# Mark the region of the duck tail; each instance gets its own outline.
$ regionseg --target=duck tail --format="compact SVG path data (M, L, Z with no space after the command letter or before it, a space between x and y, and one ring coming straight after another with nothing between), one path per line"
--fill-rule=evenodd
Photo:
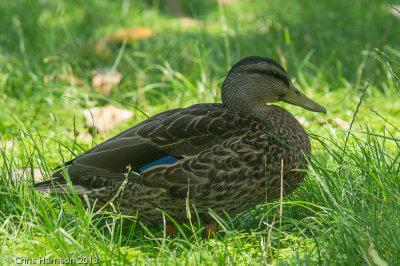
M54 192L58 194L72 193L70 187L66 181L65 179L60 177L61 178L57 178L50 180L38 183L35 184L33 188L37 191L46 192ZM72 186L78 195L79 194L85 194L105 189L104 187L95 189L89 189L85 187L80 185L76 185L72 184Z

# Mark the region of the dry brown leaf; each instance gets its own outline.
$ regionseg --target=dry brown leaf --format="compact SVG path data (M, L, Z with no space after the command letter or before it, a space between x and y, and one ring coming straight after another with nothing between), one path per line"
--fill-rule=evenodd
M128 28L122 28L118 30L114 33L105 37L105 40L109 42L117 43L121 43L125 40L129 42L137 41L138 40L148 38L154 35L155 33L153 29L144 27L132 27Z
M105 58L111 57L113 54L113 52L107 44L109 40L108 41L108 36L107 36L97 40L93 40L89 41L88 46L89 48L87 49L92 49L97 55L102 57ZM88 52L83 50L82 53L84 54L88 54L86 53Z
M339 127L344 129L348 129L350 128L350 124L349 123L345 121L340 118L336 118L332 120L334 121L333 122Z
M271 28L273 23L271 21L267 21L259 28L257 29L258 33L262 34L266 34L270 31L270 27Z
M217 2L223 5L230 4L237 2L237 0L216 0Z
M89 132L82 132L77 135L77 139L80 140L87 142L91 142L93 139L93 137L91 133Z
M61 74L57 74L56 78L60 81L68 81L74 85L81 87L85 86L84 85L84 84L79 78L74 75L70 73L65 74L65 73Z
M27 179L31 179L32 175L32 169L33 171L33 177L35 181L43 181L43 176L40 169L38 168L17 168L19 169L15 169L12 173L12 178L15 180Z
M128 119L132 117L134 113L128 110L118 108L112 105L102 107L96 107L89 110L84 110L84 114L88 127L94 127L99 133L103 133L115 127L115 126L123 121Z
M93 138L92 134L91 133L87 131L85 131L77 133L76 138L78 140L80 140L86 142L91 142ZM69 133L71 134L69 134L72 139L74 139L76 133L72 132Z
M309 126L311 123L308 121L307 121L305 117L301 116L296 116L296 118L301 125L305 126Z
M45 75L44 75L43 79L44 83L48 83L52 80L51 75L47 75L49 74Z
M194 27L198 25L199 23L199 21L195 19L188 17L181 17L183 18L179 18L179 25L181 25L183 27Z
M245 16L245 20L249 22L250 22L254 21L257 17L255 13L249 13Z
M12 140L8 140L10 141L6 141L5 146L5 148L6 150L11 149L16 145L16 142Z
M349 129L350 126L348 122L345 121L340 118L330 118L326 119L321 117L314 121L319 124L325 124L327 122L343 129Z
M397 17L400 17L400 5L392 5L387 8L389 8L389 12L393 15Z
M106 96L110 94L113 88L117 86L120 82L122 78L122 74L117 71L97 70L93 71L93 75L91 83L95 91L96 91Z
M74 85L81 87L85 86L84 85L84 83L77 77L70 73L60 73L62 74L58 74L54 77L59 81L67 81ZM45 75L43 79L46 84L55 79L50 75Z
M322 117L319 118L314 121L314 122L318 124L326 124L324 123L328 122L328 120Z
M173 0L167 0L166 2L166 6L168 10L172 15L179 16L188 16L189 14L185 7L179 3Z

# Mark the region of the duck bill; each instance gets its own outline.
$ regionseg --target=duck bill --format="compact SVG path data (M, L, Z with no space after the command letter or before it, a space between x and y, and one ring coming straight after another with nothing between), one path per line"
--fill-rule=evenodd
M322 106L309 98L295 88L293 84L290 84L289 90L288 91L286 95L282 98L281 97L281 101L295 105L311 111L318 112L320 112L326 114L326 109Z

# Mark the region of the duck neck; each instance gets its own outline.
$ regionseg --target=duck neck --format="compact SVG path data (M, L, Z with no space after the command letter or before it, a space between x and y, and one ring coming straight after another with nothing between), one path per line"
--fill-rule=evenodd
M250 114L253 116L259 117L263 115L267 109L267 106L265 102L261 99L249 98L249 95L240 95L236 94L234 98L232 94L230 94L229 97L222 97L222 102L224 107L227 108L236 110L245 113Z
M224 82L221 89L221 94L222 102L224 107L240 111L246 113L258 116L257 114L261 112L266 109L266 100L263 94L258 93L259 89L258 89L259 84L254 83L254 80L243 77L238 78L233 80L229 75Z
M238 101L233 101L235 102L225 101L223 102L223 106L227 108L232 109L257 116L258 113L263 113L267 108L266 104L261 104L253 102L255 101L246 102L245 100L242 100Z

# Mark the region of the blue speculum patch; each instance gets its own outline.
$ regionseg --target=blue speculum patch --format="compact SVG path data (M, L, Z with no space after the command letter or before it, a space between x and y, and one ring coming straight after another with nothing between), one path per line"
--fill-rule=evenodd
M172 164L179 160L179 159L176 158L170 155L168 155L150 163L143 166L138 169L141 172L149 168L157 165L161 165Z

